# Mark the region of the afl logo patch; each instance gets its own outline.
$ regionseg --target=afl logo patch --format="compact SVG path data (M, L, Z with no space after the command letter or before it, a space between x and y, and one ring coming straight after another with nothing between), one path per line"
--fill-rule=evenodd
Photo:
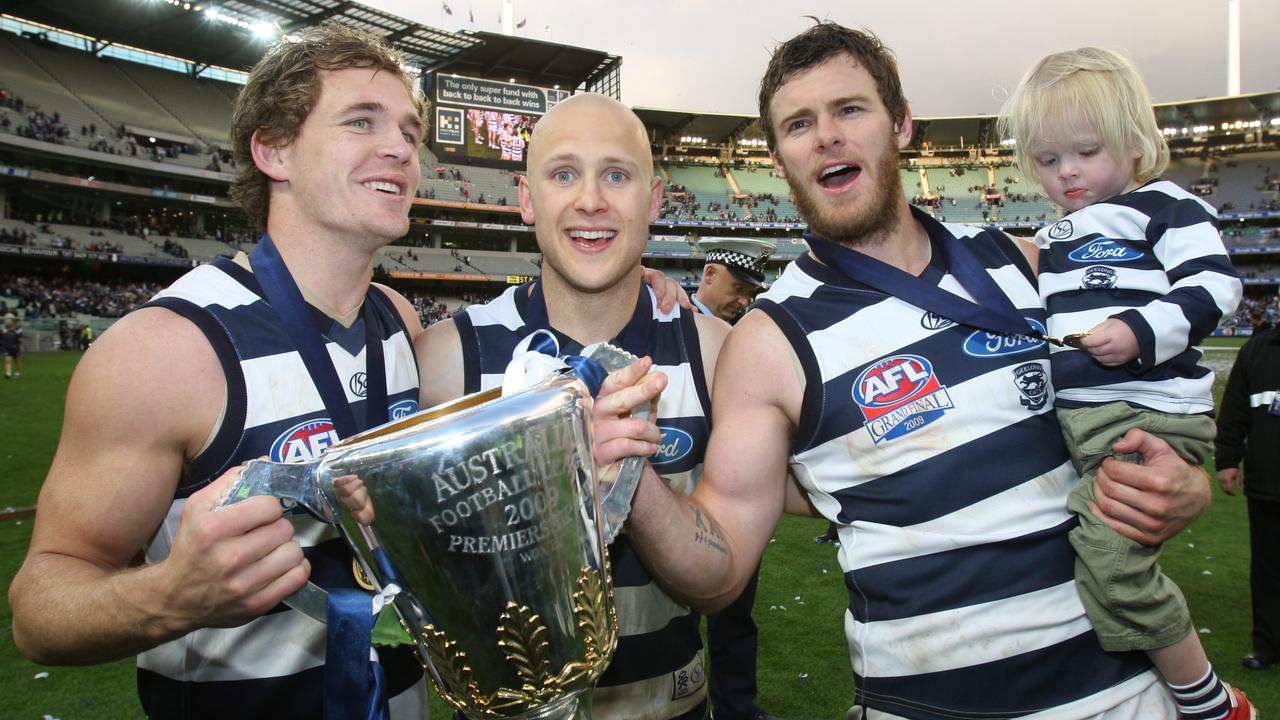
M1109 289L1115 286L1116 280L1116 271L1110 267L1102 266L1092 266L1084 270L1081 285L1082 289Z
M271 445L269 456L272 461L288 463L312 461L320 457L332 445L337 443L339 439L331 421L327 418L303 422L282 433Z
M921 326L927 330L940 330L951 326L955 324L953 321L932 311L928 311L921 317Z
M1057 222L1048 230L1048 237L1053 240L1061 240L1071 237L1073 231L1073 227L1070 220L1065 219Z
M388 415L391 420L397 420L402 419L418 411L418 405L416 401L408 399L404 399L393 404L388 408Z
M855 380L852 391L853 400L861 409L866 421L864 425L875 443L895 439L915 431L938 419L948 410L955 408L946 389L936 377L931 364L926 358L917 355L903 354L883 359L864 369Z
M1028 335L1004 335L981 330L974 332L967 337L962 348L965 353L971 357L992 358L1022 353L1032 351L1044 345L1045 340ZM1025 318L1030 327L1042 335L1046 332L1044 325L1031 318Z
M1068 258L1078 263L1109 262L1128 262L1141 258L1145 255L1140 251L1116 241L1103 238L1091 242L1080 247L1068 254Z
M675 427L660 427L661 439L658 450L655 454L650 457L650 463L655 467L659 467L673 463L682 459L688 455L693 448L693 437L688 433Z

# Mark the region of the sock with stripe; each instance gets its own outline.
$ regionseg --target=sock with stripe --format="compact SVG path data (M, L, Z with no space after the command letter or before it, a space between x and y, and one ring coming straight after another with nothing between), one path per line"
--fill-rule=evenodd
M1181 717L1185 720L1221 720L1229 715L1232 708L1229 688L1214 674L1211 666L1207 666L1205 675L1200 679L1187 685L1168 685L1174 696Z

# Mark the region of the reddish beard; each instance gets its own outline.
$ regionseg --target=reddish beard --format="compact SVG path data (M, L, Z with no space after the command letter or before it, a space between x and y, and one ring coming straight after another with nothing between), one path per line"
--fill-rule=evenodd
M785 175L798 210L812 232L822 238L844 245L854 247L870 243L881 244L897 222L897 204L902 199L902 185L898 170L899 154L893 145L878 162L876 167L877 185L858 189L859 193L865 194L864 207L851 210L842 205L857 199L841 200L841 205L834 208L823 207L816 196L820 191L812 189L805 179L797 178L789 172Z

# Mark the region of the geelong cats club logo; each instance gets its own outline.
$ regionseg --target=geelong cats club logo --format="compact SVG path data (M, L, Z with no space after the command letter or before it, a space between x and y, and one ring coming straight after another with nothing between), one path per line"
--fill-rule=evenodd
M1116 284L1116 271L1110 267L1102 266L1091 266L1084 271L1082 278L1082 289L1110 289Z
M1013 369L1015 383L1022 396L1019 400L1023 406L1032 411L1037 411L1044 407L1048 398L1048 377L1041 363L1032 362L1021 365Z
M947 410L955 408L946 389L938 380L929 361L919 355L903 354L883 359L863 370L856 379L852 391L853 399L862 410L868 432L876 443L901 437L917 430L940 418Z

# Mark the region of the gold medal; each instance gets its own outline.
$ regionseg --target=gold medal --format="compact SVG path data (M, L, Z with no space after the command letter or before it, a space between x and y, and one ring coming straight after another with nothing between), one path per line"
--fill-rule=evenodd
M356 583L363 589L371 592L376 590L374 583L370 580L357 559L353 557L352 560L353 573Z
M1090 332L1077 333L1069 334L1061 338L1048 335L1040 335L1043 339L1051 344L1061 347L1070 347L1078 349L1083 349L1082 340L1090 335Z

